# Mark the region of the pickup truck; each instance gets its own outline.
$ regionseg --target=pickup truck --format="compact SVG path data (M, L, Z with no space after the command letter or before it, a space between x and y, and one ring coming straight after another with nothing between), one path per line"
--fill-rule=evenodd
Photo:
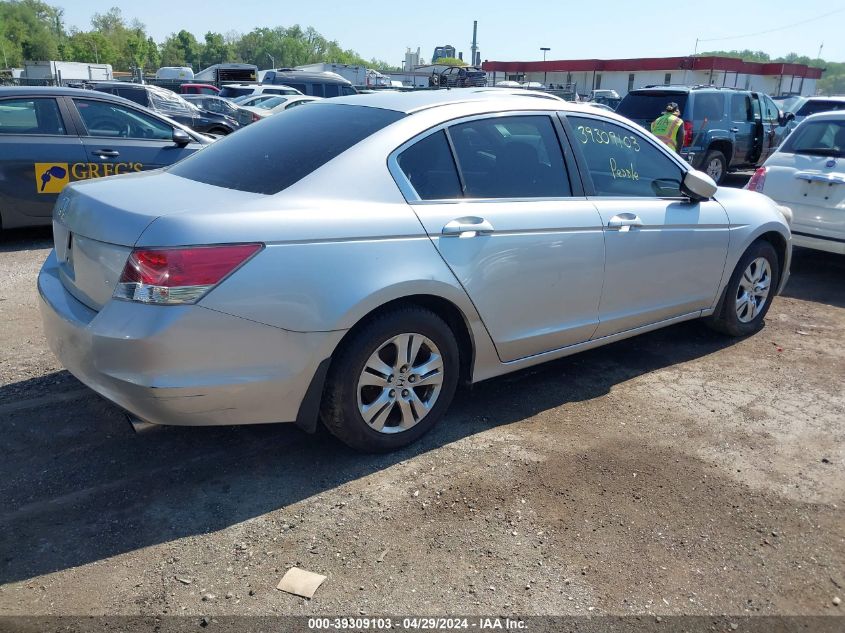
M684 143L679 153L694 167L706 172L719 185L728 171L756 168L764 163L785 137L787 118L768 95L759 92L709 86L649 86L628 92L616 109L617 113L648 129L651 123L663 113L667 104L674 102L678 104L684 124Z

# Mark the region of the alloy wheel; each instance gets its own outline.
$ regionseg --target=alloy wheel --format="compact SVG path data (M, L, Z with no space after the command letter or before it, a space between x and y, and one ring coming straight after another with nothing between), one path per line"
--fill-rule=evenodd
M706 167L705 172L717 183L719 182L722 176L723 172L722 162L718 158L714 158L709 161Z
M763 257L758 257L749 264L739 281L735 307L738 320L742 323L748 323L755 319L764 307L770 292L772 275L771 267L767 259Z
M395 336L381 344L365 363L357 384L358 409L363 419L371 429L381 433L396 433L406 431L420 422L431 411L442 389L444 377L444 367L441 353L432 340L418 333L404 333Z

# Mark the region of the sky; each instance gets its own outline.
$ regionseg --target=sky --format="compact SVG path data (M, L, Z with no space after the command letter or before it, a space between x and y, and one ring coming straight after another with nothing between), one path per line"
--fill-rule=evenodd
M693 3L664 0L608 0L593 2L487 0L477 3L410 2L375 0L358 3L323 0L316 2L238 0L234 1L162 0L92 2L88 0L46 0L64 9L66 25L89 29L91 15L118 6L128 20L138 18L158 42L184 27L201 39L205 32L249 31L256 27L312 26L324 36L368 59L376 58L397 66L403 61L406 48L420 48L421 56L428 62L436 45L452 44L469 59L473 20L478 20L478 41L482 60L542 60L541 46L550 48L546 59L620 58L692 55L698 38L698 51L741 49L762 50L775 57L792 52L815 57L823 43L822 58L845 63L845 0L710 0Z

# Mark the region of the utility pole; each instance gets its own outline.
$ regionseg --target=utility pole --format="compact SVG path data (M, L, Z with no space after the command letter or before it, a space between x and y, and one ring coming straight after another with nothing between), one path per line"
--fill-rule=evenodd
M471 45L471 53L470 66L475 65L476 61L476 53L478 48L477 41L477 19L473 23L473 37Z
M542 50L543 56L543 62L545 63L546 59L546 55L549 50L550 52L550 47L540 47L541 52ZM546 86L547 72L544 65L544 76L543 85Z

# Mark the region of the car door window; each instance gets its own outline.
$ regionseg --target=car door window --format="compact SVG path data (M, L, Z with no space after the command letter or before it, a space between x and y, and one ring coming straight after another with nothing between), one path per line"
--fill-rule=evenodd
M681 197L682 169L663 152L637 133L609 121L584 117L568 116L575 138L575 143L582 151L597 196L626 197Z
M763 120L767 123L777 125L779 117L779 109L772 99L767 96L763 96L762 100L763 104Z
M56 100L51 98L28 98L24 99L10 99L0 100L0 134L62 135L66 133Z
M471 198L550 198L571 196L571 190L559 142L551 119L547 116L513 116L481 119L451 126L449 131L465 186L465 196Z
M462 197L460 182L450 148L444 131L438 131L422 139L399 154L397 161L399 166L415 191L422 200L452 199Z
M169 140L173 139L173 128L165 123L138 111L119 104L83 99L73 99L90 136L140 139Z
M324 87L324 97L328 98L335 97L339 96L340 93L338 84L326 84Z
M750 97L748 95L738 94L733 94L731 97L731 104L732 120L735 122L752 122L754 119L752 106Z

